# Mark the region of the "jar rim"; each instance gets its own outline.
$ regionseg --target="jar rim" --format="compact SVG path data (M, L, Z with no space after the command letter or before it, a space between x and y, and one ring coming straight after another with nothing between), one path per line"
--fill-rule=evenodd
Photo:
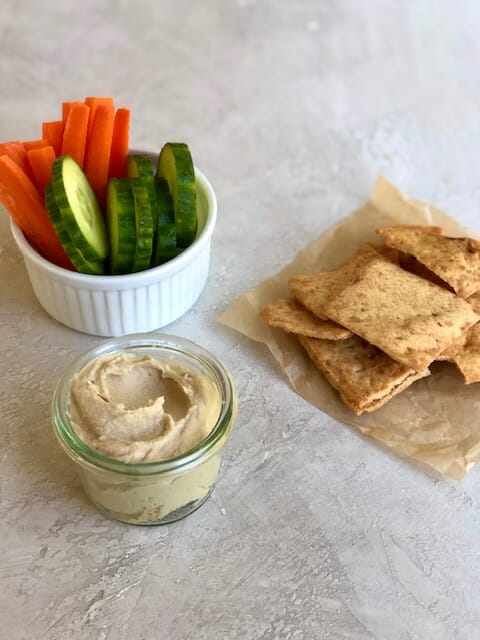
M63 447L81 463L123 474L141 476L162 474L194 466L215 452L226 440L233 429L237 411L237 393L232 377L223 363L207 349L188 339L168 334L152 333L140 333L107 340L83 353L73 360L60 377L54 391L51 409L55 432ZM79 438L72 426L69 414L69 398L70 384L74 375L90 362L100 356L119 352L136 350L146 352L161 348L172 355L176 353L203 368L206 373L213 377L221 397L221 409L218 419L209 434L199 443L187 451L169 459L159 461L131 463L106 456L90 447Z

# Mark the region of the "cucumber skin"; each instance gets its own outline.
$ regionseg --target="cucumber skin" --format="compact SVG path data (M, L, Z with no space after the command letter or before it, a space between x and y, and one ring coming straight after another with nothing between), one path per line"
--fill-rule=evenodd
M84 259L82 255L77 249L73 243L69 234L63 223L61 213L56 203L54 191L50 180L45 187L45 202L48 215L57 236L65 251L78 272L91 275L103 275L105 271L104 261L91 262Z
M136 246L132 268L132 272L142 271L149 268L152 256L154 227L151 205L148 191L142 178L130 178L128 181L134 197L134 201L136 232Z
M180 185L188 185L195 182L195 178L194 167L190 152L187 144L181 143L170 142L165 144L160 153L160 157L163 149L169 150L174 156L176 161L177 183Z
M152 266L158 266L177 256L182 250L177 246L176 239L176 227L174 223L167 223L160 228L157 237L152 259Z
M131 178L135 177L139 177L143 178L148 177L154 177L153 166L150 159L148 155L144 154L129 154L127 160L127 177Z
M196 192L195 188L185 186L178 191L178 212L176 213L177 237L177 243L179 247L186 248L194 241L197 230L196 203ZM195 210L195 216L193 225L190 219L190 212Z
M153 245L156 237L158 223L157 200L155 180L152 163L148 155L144 154L129 154L127 161L127 177L139 179L143 182L146 188L150 202L153 227Z
M155 185L157 198L158 220L158 228L154 246L151 265L157 266L166 262L177 255L182 250L177 247L176 229L173 199L171 195L167 181L163 178L155 178Z
M86 262L95 262L104 260L107 256L109 247L107 233L101 210L95 195L82 169L71 156L59 156L53 163L51 182L56 204L66 229L74 245ZM79 227L69 202L64 180L64 166L70 164L75 168L79 176L84 178L84 188L88 195L88 202L92 205L96 229L100 237L99 247L95 247L86 239Z
M166 224L174 223L175 221L174 205L168 184L165 178L159 178L155 177L155 186L157 203L158 219L158 226Z
M188 247L195 239L197 228L196 199L195 170L188 146L184 143L174 143L170 142L163 146L158 158L156 176L165 178L168 183L174 203L175 215L175 221L177 228L177 245L182 248ZM171 174L174 169L174 176Z
M131 273L135 254L136 240L136 235L133 192L127 179L113 178L109 180L107 191L107 202L106 206L107 216L107 225L110 241L110 273L115 274ZM115 225L117 238L115 241Z

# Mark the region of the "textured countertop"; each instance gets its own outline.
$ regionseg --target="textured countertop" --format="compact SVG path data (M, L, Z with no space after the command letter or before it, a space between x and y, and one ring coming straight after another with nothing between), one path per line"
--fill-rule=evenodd
M41 121L58 118L61 101L106 94L132 109L132 146L157 150L167 140L186 140L198 166L210 178L219 199L219 221L213 240L211 269L206 288L192 310L165 330L192 339L213 350L230 367L239 389L240 407L236 429L226 449L222 473L211 499L193 515L171 526L146 528L125 525L103 518L84 496L75 473L53 438L48 407L58 374L71 358L102 339L73 332L47 316L35 299L5 215L0 216L0 355L3 373L0 389L0 637L12 640L184 640L336 640L460 640L480 637L479 572L480 468L474 468L462 482L447 481L380 448L349 427L334 422L294 394L265 350L214 321L230 301L286 265L308 242L367 199L380 172L408 194L425 199L480 232L480 87L478 80L480 5L474 1L301 0L105 1L4 0L0 5L0 140L39 138Z

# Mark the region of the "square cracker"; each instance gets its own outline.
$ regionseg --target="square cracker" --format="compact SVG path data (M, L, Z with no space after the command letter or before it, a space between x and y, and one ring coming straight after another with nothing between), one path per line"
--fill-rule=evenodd
M325 319L324 308L327 301L355 279L357 271L374 259L396 260L397 252L383 246L376 246L366 243L350 258L333 271L324 271L291 277L288 282L289 289L295 298L305 307L318 317Z
M480 314L480 291L478 291L471 296L466 299L476 312Z
M412 255L440 278L450 285L459 296L466 298L480 289L480 241L470 238L454 238L445 236L426 230L417 227L399 226L394 226L377 229L377 233L382 237L388 246Z
M466 384L480 382L480 323L476 323L462 338L439 355L438 360L446 360L455 363L462 374Z
M359 415L364 412L370 412L377 409L417 380L430 374L428 369L418 372L395 361L374 346L366 342L357 336L353 336L346 340L335 342L304 337L300 337L300 342L306 350L311 359L328 381L339 393L342 400L355 414Z
M317 317L292 297L291 299L279 299L272 302L258 314L268 325L280 328L288 332L316 338L321 338L329 340L342 340L347 338L352 335L349 330L335 323L328 320L322 320Z
M395 360L417 371L422 371L443 351L480 319L470 304L453 293L404 270L394 264L381 260L373 260L362 269L356 281L346 287L325 305L324 312L328 318L348 328L389 355Z
M398 263L403 269L432 282L443 288L453 291L452 287L440 278L423 264L420 262L413 256L407 253L399 252L399 256Z

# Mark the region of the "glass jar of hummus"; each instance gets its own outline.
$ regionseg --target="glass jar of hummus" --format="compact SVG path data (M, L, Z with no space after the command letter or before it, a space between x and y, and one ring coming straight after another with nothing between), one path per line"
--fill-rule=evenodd
M57 384L52 403L52 416L55 434L64 451L76 465L85 491L94 504L106 515L123 522L146 525L169 523L184 517L202 505L213 490L220 468L222 450L233 429L237 410L237 396L232 378L222 363L207 350L188 340L163 334L135 334L107 341L83 354L68 367Z

